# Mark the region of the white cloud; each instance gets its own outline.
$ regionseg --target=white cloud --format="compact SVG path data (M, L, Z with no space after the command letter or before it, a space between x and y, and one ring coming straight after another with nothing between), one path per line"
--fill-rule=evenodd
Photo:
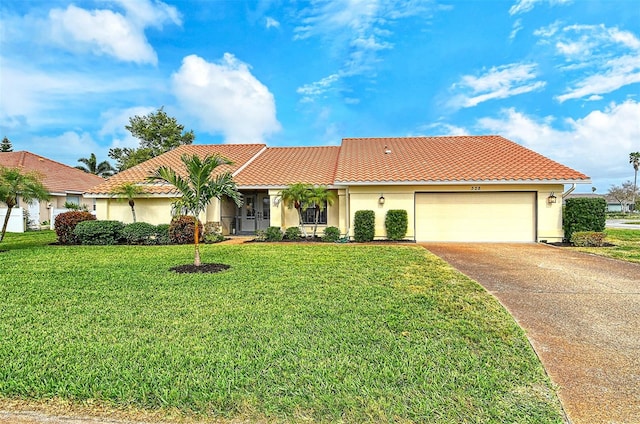
M555 48L556 53L564 58L566 64L558 68L573 80L571 86L567 87L563 94L556 96L556 100L562 102L572 99L584 98L588 99L617 90L624 86L640 82L640 40L632 32L620 30L618 27L608 28L604 25L572 25L561 28L555 23L552 30L548 28L541 29L535 32L543 43L552 43Z
M523 28L522 19L517 19L514 23L512 29L511 34L510 32L509 39L511 40L515 39L516 36L518 32L520 32Z
M576 82L575 85L564 94L556 97L558 101L563 102L570 99L575 99L609 93L629 84L640 83L640 56L625 56L608 61L601 73L588 76Z
M532 10L537 4L542 3L549 3L550 5L565 4L569 3L573 0L517 0L515 4L509 9L509 14L514 15L528 12Z
M157 54L146 38L144 32L147 27L161 27L166 22L171 22L180 25L181 21L177 10L173 7L159 1L139 0L116 0L125 10L125 15L108 9L90 10L82 9L72 4L65 9L53 9L49 12L52 40L56 42L61 46L71 50L89 49L95 54L112 56L122 61L157 64Z
M334 84L340 80L340 76L337 74L332 74L318 81L302 86L297 89L297 93L304 96L303 101L307 102L312 101L315 96L318 96L330 90Z
M148 106L136 106L124 109L110 109L101 114L100 118L104 123L98 133L101 137L119 135L130 135L131 133L125 129L125 125L129 125L129 118L136 116L145 116L155 111L159 108ZM124 146L119 145L113 147L137 147L140 141L132 137L131 139L136 140L135 144L129 146L129 142Z
M294 29L295 35L294 39L300 40L312 37L320 37L331 46L332 54L337 57L343 57L342 67L333 73L341 77L346 77L371 73L375 69L374 65L380 60L379 55L381 51L392 49L394 45L387 40L393 33L386 28L399 20L414 16L428 16L433 7L428 1L410 0L373 1L369 0L343 0L328 2L316 0L301 12L301 24ZM317 85L321 87L323 80L308 84L300 88ZM320 95L324 92L319 91L314 95ZM303 100L310 100L307 95Z
M212 133L222 133L227 143L245 143L264 142L265 137L280 130L280 125L276 118L276 108L273 94L251 74L249 66L236 58L232 54L226 53L218 63L210 63L195 54L185 57L179 70L172 75L173 90L184 110L199 119L202 130Z
M569 166L592 177L596 185L600 185L603 189L609 185L627 179L631 169L628 165L628 153L637 149L640 138L640 103L635 101L627 101L620 104L613 103L604 109L592 111L584 117L576 119L569 118L558 123L563 128L558 128L557 120L552 117L538 118L528 116L512 108L503 110L499 117L483 118L478 120L477 129L499 134L518 142L544 155Z
M279 28L280 26L280 22L271 17L266 17L265 25L267 29L272 28Z
M453 90L461 93L454 96L449 103L452 107L459 108L473 107L483 102L494 99L500 99L541 89L545 86L545 81L534 81L537 77L537 64L520 64L516 63L498 67L494 67L480 76L467 75L462 77L460 82L456 83L452 88Z

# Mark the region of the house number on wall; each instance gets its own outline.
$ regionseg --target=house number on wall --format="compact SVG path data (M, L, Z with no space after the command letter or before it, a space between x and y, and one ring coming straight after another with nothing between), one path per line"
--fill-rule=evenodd
M479 186L471 186L471 191L480 191L481 189L481 187Z

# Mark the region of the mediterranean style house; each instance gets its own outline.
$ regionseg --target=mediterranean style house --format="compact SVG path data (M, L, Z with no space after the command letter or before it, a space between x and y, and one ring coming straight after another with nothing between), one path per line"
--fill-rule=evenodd
M204 222L220 222L225 234L250 234L270 226L285 228L299 225L296 211L285 207L279 199L279 191L294 183L324 185L335 192L337 200L322 213L320 227L335 226L345 235L353 235L353 216L357 210L374 210L376 217L376 238L385 238L384 218L389 209L406 209L409 219L407 239L420 241L510 242L558 241L562 239L562 195L567 184L591 183L589 177L500 136L481 136L404 137L400 138L344 138L340 146L306 147L268 147L263 144L188 145L182 146L118 174L87 191L84 196L96 199L96 218L131 222L129 204L115 200L109 192L124 181L140 184L145 193L134 201L138 220L155 224L168 223L172 216L171 202L179 195L173 186L146 182L147 176L163 164L180 171L182 154L212 155L218 154L232 161L233 165L220 167L221 172L231 172L243 197L243 205L238 208L231 201L214 199L200 218ZM310 209L304 219L311 229L314 211Z
M19 168L28 172L36 172L41 175L43 184L49 193L50 199L46 202L35 201L29 205L24 203L19 196L17 206L28 210L30 226L38 227L41 222L50 220L52 210L64 208L65 203L73 203L80 206L85 205L90 212L94 209L94 199L85 197L83 193L92 187L105 181L103 178L26 151L19 151L15 152L0 152L0 166L11 168Z

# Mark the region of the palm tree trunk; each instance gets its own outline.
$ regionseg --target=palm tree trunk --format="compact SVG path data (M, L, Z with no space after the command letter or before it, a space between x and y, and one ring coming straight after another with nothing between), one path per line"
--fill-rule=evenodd
M317 231L318 224L320 213L320 212L317 208L314 212L314 223L313 238L315 239Z
M8 222L10 218L11 210L13 206L9 205L7 205L8 207L6 215L4 221L1 234L0 235L0 242L3 240L5 235L8 224Z
M304 226L301 208L298 208L299 222L300 227L303 234L306 239L308 235L307 236L306 230Z
M632 205L634 212L635 210L636 199L637 185L637 180L638 168L634 168L635 171L634 176L634 189L632 199L633 205Z
M136 223L136 217L135 208L135 204L133 200L129 200L129 204L131 208L133 220L134 223Z
M194 259L194 264L195 266L199 266L201 265L201 261L199 249L199 233L198 218L194 216L194 242L195 246Z

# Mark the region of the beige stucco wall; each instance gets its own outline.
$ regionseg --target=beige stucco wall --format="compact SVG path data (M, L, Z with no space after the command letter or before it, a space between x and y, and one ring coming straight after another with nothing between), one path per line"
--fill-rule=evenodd
M136 217L138 222L146 222L155 225L170 223L172 217L171 212L171 204L174 199L164 198L137 198L135 202ZM130 206L126 200L114 199L97 199L96 206L96 217L100 220L116 220L125 223L132 223L133 219Z
M384 223L386 212L391 209L405 209L408 214L408 224L407 239L415 239L415 215L414 200L416 192L479 192L532 191L537 193L537 240L559 241L563 238L562 221L562 202L561 198L564 186L560 184L550 185L541 184L529 185L478 185L440 185L418 186L357 186L349 188L348 198L349 234L353 237L353 224L355 212L359 210L373 210L376 216L375 225L375 238L386 238ZM552 191L557 196L557 203L551 205L547 203L547 198ZM377 200L384 195L385 203L381 206Z

